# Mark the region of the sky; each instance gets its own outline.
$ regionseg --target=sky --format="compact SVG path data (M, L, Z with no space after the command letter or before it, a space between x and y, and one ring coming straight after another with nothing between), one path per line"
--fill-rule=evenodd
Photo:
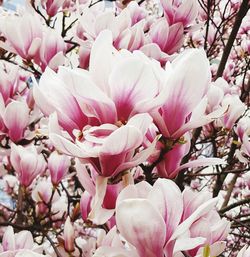
M24 5L25 1L26 0L4 0L3 3L3 7L7 9L15 11L17 6L20 5Z

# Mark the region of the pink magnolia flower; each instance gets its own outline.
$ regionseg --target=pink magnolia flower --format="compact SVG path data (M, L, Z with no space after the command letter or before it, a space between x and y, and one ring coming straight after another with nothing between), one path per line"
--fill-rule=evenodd
M16 92L17 87L18 83L19 76L18 75L18 67L13 65L6 65L3 63L1 63L0 74L0 92L5 103L11 99L9 98L12 98Z
M127 124L121 127L110 124L104 124L100 126L94 126L84 130L85 131L80 132L80 137L73 142L63 137L57 122L56 114L50 117L50 139L57 149L66 154L82 158L87 163L91 163L99 174L105 177L114 176L121 172L136 166L145 161L154 152L155 140L147 149L138 152L138 148L142 145L147 128L152 121L151 117L147 114L138 114L129 120Z
M159 64L151 60L142 54L138 52L132 54L128 52L118 52L112 45L112 34L108 31L103 31L96 40L91 51L89 71L78 69L73 70L66 68L60 67L57 74L47 68L41 77L39 85L34 87L34 97L37 104L45 115L49 115L55 111L57 112L59 123L72 137L74 129L82 130L87 125L98 125L106 123L114 124L119 123L125 124L134 114L147 112L160 104L155 101L161 90L165 79L165 75Z
M115 184L107 184L107 179L96 175L96 171L92 167L88 165L88 167L91 172L91 178L87 170L86 165L82 164L78 159L76 162L76 167L78 178L80 182L85 190L81 197L80 205L82 218L85 220L89 219L96 224L102 224L106 223L110 228L114 225L112 220L110 219L114 213L117 198L119 194L123 187L122 182Z
M141 182L135 185L127 186L120 194L117 200L116 211L116 221L117 227L121 235L127 242L135 247L139 256L157 257L164 256L172 257L176 253L194 248L205 243L205 238L199 237L193 237L185 236L192 224L208 213L215 205L217 199L211 199L201 204L192 214L189 218L182 222L181 220L184 208L182 196L180 190L172 181L164 179L158 179L152 188L147 182Z
M48 204L51 204L52 207L50 211L51 211L52 217L54 213L55 213L53 209L53 204L60 199L59 195L57 191L53 191L53 186L49 180L40 180L37 185L33 188L32 193L32 198L36 204L36 209L37 215L42 214L42 215L47 213L49 209L48 210L49 206Z
M212 121L212 120L204 116L204 112L199 114L200 117L192 117L192 112L198 108L202 109L203 108L197 107L208 90L211 75L210 72L209 63L203 50L191 49L186 51L181 54L173 61L171 66L167 64L166 69L169 76L163 91L166 96L163 106L160 108L159 112L153 112L152 115L160 131L165 137L177 139L190 129L201 126ZM195 77L196 83L192 83Z
M45 169L46 164L44 159L42 155L37 153L35 146L26 147L18 146L12 143L11 150L10 160L13 167L17 173L19 181L22 186L28 187L38 175L42 173Z
M58 154L55 150L50 156L48 160L48 168L50 172L51 180L54 186L58 185L65 176L66 176L71 163L70 164L70 160L68 156Z
M7 41L5 42L0 41L0 46L9 51L15 53L19 55L24 59L30 60L35 56L38 51L41 44L42 38L42 26L38 16L29 13L25 13L25 15L21 16L7 16L0 25L0 30L3 34Z
M228 95L223 98L222 105L227 106L229 106L227 113L224 115L222 119L221 119L224 126L226 128L230 130L233 126L238 118L243 114L246 108L244 103L241 101L237 95Z
M198 158L194 160L189 161L188 163L182 164L181 163L182 160L185 155L189 152L190 146L190 137L189 133L187 133L183 136L182 141L179 141L172 146L164 155L164 156L160 162L156 165L159 176L165 178L175 178L181 170L188 168L194 168L202 166L207 166L214 165L225 164L227 163L223 160L218 158ZM166 146L161 146L158 148L162 149L162 147L167 147L168 142L171 144L171 140L166 142Z
M221 219L219 215L214 208L206 214L201 217L193 223L190 227L189 231L191 237L202 237L206 238L206 242L204 244L197 247L193 249L188 251L189 256L195 257L203 252L203 246L209 245L211 253L211 256L217 256L223 252L226 246L226 242L225 241L230 229L230 222L225 219L226 218ZM182 216L182 220L186 220L201 204L213 198L209 192L193 192L191 189L187 188L182 193L184 205L183 215Z
M94 43L93 42L103 30L108 29L112 34L114 41L116 41L121 33L125 30L131 27L132 20L130 16L129 9L125 9L120 13L116 16L112 11L94 10L88 8L84 8L82 14L79 18L79 23L77 29L77 35L84 46L85 41Z
M41 2L42 5L46 11L49 16L52 17L56 15L61 7L62 7L67 0L41 0L43 1L39 1L37 2Z
M184 40L184 28L182 23L176 23L170 26L164 17L162 17L154 22L151 27L149 31L149 36L151 41L159 46L161 50L162 51L168 54L172 54L179 50L183 44Z
M249 138L250 132L250 118L248 117L244 117L240 119L235 130L235 131L239 137L240 141L242 145L240 150L249 157L250 157L250 142ZM242 161L244 162L248 162L248 160L246 160L242 155ZM241 155L239 152L240 156L241 156Z
M2 245L0 245L0 257L20 257L29 256L40 257L45 256L40 254L39 255L40 250L39 247L34 244L34 241L32 235L29 231L25 230L22 231L18 233L14 233L13 227L9 226L8 226L3 236L2 243ZM24 254L27 253L27 255Z
M181 22L183 25L185 27L189 25L194 21L198 14L199 7L198 5L198 1L194 0L161 0L161 2L164 12L166 18L169 24L171 25L175 23Z
M46 29L43 34L43 36L39 50L35 56L34 55L34 60L41 68L43 72L48 65L51 69L55 70L57 69L59 65L63 65L64 63L64 55L66 48L65 44L61 35L54 30L50 29Z
M70 253L71 252L73 252L75 247L74 246L75 235L74 234L74 228L70 220L70 217L68 216L65 223L64 228L64 247L66 251Z
M30 119L29 113L30 111L25 101L15 100L14 100L10 102L5 106L4 100L3 99L1 95L0 96L0 130L4 133L8 134L9 138L14 142L18 142L19 141L23 138L25 137L24 133L29 123Z

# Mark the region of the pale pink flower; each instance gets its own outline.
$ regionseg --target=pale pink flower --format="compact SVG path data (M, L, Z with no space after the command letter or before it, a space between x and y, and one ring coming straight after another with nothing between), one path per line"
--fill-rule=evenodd
M1 248L0 246L0 257L24 257L29 256L40 257L45 256L37 253L37 252L41 252L40 251L39 247L35 245L31 232L26 230L21 231L18 233L14 233L13 227L9 226L8 226L3 236Z
M185 27L189 25L194 21L198 14L198 1L194 0L161 0L161 2L164 12L166 18L169 24L171 25L175 23L181 22L183 25Z
M48 65L51 69L55 70L57 69L59 65L63 65L64 63L64 55L66 48L64 41L60 34L54 30L47 28L44 32L40 47L38 53L34 56L34 60L41 68L43 72Z
M19 146L12 144L11 149L10 161L18 176L18 179L21 185L27 187L31 184L36 177L43 172L44 172L46 165L46 163L42 155L37 153L35 146L26 147L26 148L19 145Z
M42 5L46 11L49 16L52 17L56 15L61 7L62 7L67 0L41 0L43 1L38 1L39 4L41 2Z
M4 100L0 94L0 130L4 133L8 134L9 138L14 142L18 142L19 141L23 138L25 137L24 133L30 121L30 117L29 114L30 110L27 105L26 101L14 100L11 101L5 106Z
M182 196L180 190L172 181L164 179L158 179L152 188L147 182L141 182L135 185L127 186L120 194L117 200L116 211L116 219L117 227L122 237L135 247L140 256L157 257L164 256L173 256L176 252L192 249L204 243L205 239L201 237L192 238L186 235L191 225L201 217L207 214L213 208L216 203L216 199L211 199L201 204L190 217L183 222L181 221L184 206Z
M224 97L222 101L222 106L228 106L228 109L226 113L221 120L225 128L231 130L234 125L237 119L243 114L246 109L246 107L245 105L240 99L237 95L228 95Z
M0 75L0 92L5 103L11 99L9 98L12 98L16 92L18 83L19 76L18 71L18 67L13 65L9 65L2 63L1 62Z
M68 216L65 223L64 228L64 247L67 252L73 252L75 247L74 246L75 235L74 234L74 228L70 220L70 217Z
M172 54L176 52L176 51L180 49L184 41L184 28L182 23L176 23L170 26L164 17L162 17L154 22L151 27L149 31L149 36L151 41L159 46L161 50L162 51L168 54Z
M50 156L48 160L48 168L50 173L51 179L51 181L55 186L59 184L64 177L66 176L71 163L70 164L70 160L68 156L62 155L54 151Z
M29 13L25 13L25 15L21 16L8 16L4 19L0 25L0 29L7 41L5 42L0 41L0 46L9 51L15 53L19 55L24 59L30 60L35 56L38 51L41 44L42 38L42 25L40 21L38 16Z
M211 256L217 256L223 252L226 246L226 242L225 241L229 232L230 228L230 222L225 219L226 218L221 219L220 216L214 208L207 213L201 217L192 224L189 229L190 235L192 237L203 237L207 239L204 244L197 247L193 249L188 251L188 254L193 257L203 252L203 248L202 247L206 244L210 246ZM209 192L195 192L188 188L187 188L182 192L184 206L182 218L183 221L189 218L192 213L195 212L198 207L203 203L208 201L213 198Z

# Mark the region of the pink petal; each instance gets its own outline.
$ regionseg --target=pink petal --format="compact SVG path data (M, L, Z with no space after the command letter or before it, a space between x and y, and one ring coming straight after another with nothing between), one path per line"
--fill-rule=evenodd
M127 152L133 151L140 146L143 140L142 135L139 130L135 127L129 126L123 126L113 132L105 141L100 151L99 156L102 169L102 174L105 176L111 176L116 170L125 160ZM116 143L119 142L119 144Z
M9 226L8 226L3 236L2 242L2 246L4 251L15 250L15 240L13 227Z
M89 214L88 219L89 219L94 223L98 225L106 223L109 219L113 216L114 210L110 210L102 208L102 206L105 194L106 194L107 182L107 178L99 176L96 179L96 192L93 203L91 212Z
M17 101L12 101L12 102L8 104L5 110L4 116L3 119L5 124L8 129L8 134L12 141L16 142L23 138L24 131L29 123L29 111L30 111L26 103Z
M167 242L174 232L176 228L180 222L182 216L183 208L183 203L182 196L181 192L176 184L170 180L164 179L157 179L151 191L149 192L148 199L151 203L161 214L166 224L166 240Z
M58 150L65 154L80 158L88 157L81 151L82 150L69 140L62 136L59 126L56 113L52 113L54 114L50 115L49 122L49 137L51 141Z
M155 257L163 257L163 248L165 241L166 232L165 225L164 221L160 214L152 205L148 200L144 199L128 199L121 202L118 206L116 210L116 218L117 226L122 236L130 243L135 246L140 255L140 256Z
M77 158L75 167L76 169L78 178L81 184L86 191L92 196L96 195L95 194L95 187L94 183L89 174L86 168L86 164L82 164Z
M117 51L113 46L112 43L112 36L111 31L105 30L99 34L94 43L92 47L90 58L89 70L92 77L94 81L102 90L108 94L110 92L108 80L113 65L114 55Z

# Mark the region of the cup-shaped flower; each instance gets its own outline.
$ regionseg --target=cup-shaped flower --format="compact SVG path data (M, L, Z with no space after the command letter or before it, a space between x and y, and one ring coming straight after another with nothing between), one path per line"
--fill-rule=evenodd
M195 0L180 0L182 1L161 0L161 4L162 4L165 16L169 24L173 24L179 22L183 23L184 28L185 27L194 21L194 20L198 14L199 6L198 7L198 2Z
M45 255L43 255L38 254L35 252L39 249L38 248L34 243L34 241L31 232L26 230L21 231L18 233L14 233L13 227L10 226L9 225L4 233L2 240L2 245L0 245L0 256L3 257L9 256L7 257L21 256L19 257L33 256L40 257ZM24 253L29 253L34 255L24 255Z
M14 142L17 142L21 140L25 136L24 133L29 123L30 119L30 118L29 114L30 110L26 102L24 101L18 100L14 100L10 102L5 106L4 100L3 99L1 95L0 96L0 128L4 133L8 134L9 138Z
M26 148L19 145L19 146L12 144L11 149L10 161L18 176L19 181L22 186L27 187L32 183L35 178L45 170L46 164L46 163L42 155L43 154L38 154L36 149L35 146L26 147Z
M141 53L137 52L132 54L126 51L117 51L112 44L112 36L110 31L103 31L96 40L91 50L89 71L78 69L71 69L60 67L58 73L55 73L49 69L44 72L39 82L39 86L35 84L34 91L34 96L36 103L45 115L50 115L55 111L58 116L59 123L72 137L74 129L81 130L87 125L100 125L106 123L116 124L117 123L124 124L137 113L144 113L159 106L163 102L155 101L164 84L166 74L159 64L149 59Z
M230 229L230 222L225 219L226 218L221 219L219 215L214 208L208 212L208 213L197 220L191 226L189 230L191 237L202 237L206 238L205 245L209 245L211 253L211 256L217 256L223 252L226 245L225 241ZM212 197L209 192L193 192L190 188L186 188L182 193L184 206L182 218L183 221L189 218L196 209L203 203L210 200ZM193 257L203 252L204 244L193 249L188 251L188 254Z
M60 8L65 4L63 3L67 0L42 0L41 2L42 6L46 9L47 14L51 17L55 16Z
M71 141L62 136L57 120L56 115L52 115L50 118L50 139L57 149L66 154L78 157L93 165L96 171L101 175L105 177L109 177L114 176L121 172L136 166L145 161L153 153L156 141L156 140L148 147L142 151L138 151L142 144L146 133L149 126L152 122L152 118L147 114L138 114L131 118L126 125L120 127L110 124L104 124L100 126L94 126L79 132L79 138L74 142Z
M59 65L63 65L64 63L64 53L66 48L63 39L60 34L55 31L51 29L48 29L43 32L43 36L39 50L35 56L34 60L41 68L43 72L48 65L51 69L55 70L57 69Z
M39 49L41 44L42 36L42 25L40 21L38 16L29 13L25 13L25 15L21 16L16 16L16 15L4 17L6 18L2 21L0 25L0 29L7 41L5 42L0 41L3 48L11 52L15 53L19 55L24 59L29 60L33 58Z
M180 236L186 235L191 225L201 217L210 211L214 206L216 202L216 198L201 204L191 216L182 223L181 219L183 211L183 202L181 193L178 187L172 181L164 179L158 179L155 183L153 187L145 182L141 182L133 186L131 185L126 187L118 196L116 208L116 219L117 227L122 237L135 247L140 257L141 256L157 257L162 256L172 256L177 252L194 248L204 243L205 239L200 237L191 238L187 236L187 238L180 238Z
M2 64L0 67L0 92L5 103L11 98L12 98L15 93L16 93L17 85L18 83L17 82L19 78L18 73L18 68L15 66Z
M48 168L50 173L52 185L57 186L65 176L66 176L71 163L70 164L70 160L68 156L62 155L54 151L50 156L48 160Z

